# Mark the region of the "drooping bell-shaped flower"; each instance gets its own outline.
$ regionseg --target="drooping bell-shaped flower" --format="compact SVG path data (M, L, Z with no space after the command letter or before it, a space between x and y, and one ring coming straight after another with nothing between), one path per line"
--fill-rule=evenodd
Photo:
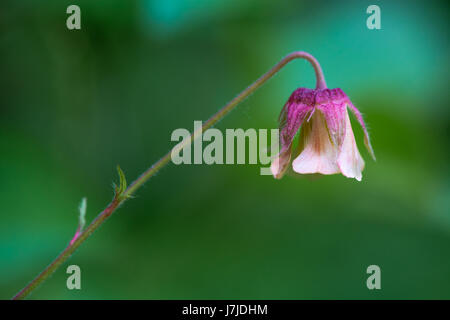
M371 155L375 159L368 133L361 114L342 90L338 88L334 89L321 88L315 89L300 88L294 91L282 110L280 117L280 154L272 161L271 169L275 178L281 178L291 163L292 151L292 143L296 134L300 130L299 144L292 162L293 171L300 174L311 174L318 173L326 175L340 173L349 178L354 178L360 181L362 177L361 173L364 167L364 162L357 148L349 117L348 110L352 111L363 129L365 137L365 144Z

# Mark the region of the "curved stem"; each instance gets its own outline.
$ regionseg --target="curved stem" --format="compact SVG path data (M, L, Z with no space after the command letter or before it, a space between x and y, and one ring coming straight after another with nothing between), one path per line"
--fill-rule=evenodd
M115 197L113 201L104 209L78 237L71 241L67 247L61 252L51 264L47 267L33 280L25 287L15 295L12 299L24 299L54 272L63 263L72 255L75 251L98 227L104 223L119 206L131 196L147 181L159 170L170 162L172 154L182 149L196 138L205 130L211 127L237 106L240 103L284 67L289 62L297 58L302 58L307 60L313 65L317 79L316 88L321 89L326 88L326 85L322 70L317 60L311 55L305 52L298 51L290 54L285 57L272 68L258 79L222 108L208 120L204 123L200 129L191 134L191 139L184 139L158 161L143 173L126 189L121 197Z

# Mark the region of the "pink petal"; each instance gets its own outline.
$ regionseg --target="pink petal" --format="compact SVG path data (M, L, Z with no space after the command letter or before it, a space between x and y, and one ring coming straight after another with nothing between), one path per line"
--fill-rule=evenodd
M293 92L288 101L283 108L280 115L279 120L281 151L282 152L286 151L287 148L289 148L295 136L306 117L313 109L313 105L304 103L308 101L309 96L313 97L313 90L308 89L304 88L299 88Z
M280 152L276 158L273 161L271 165L271 171L275 178L280 179L284 174L288 167L291 157L292 141L294 140L295 136L306 117L313 110L313 106L303 103L303 101L309 101L310 95L313 102L312 97L313 91L305 88L300 88L294 91L283 108L279 117L280 137Z
M280 152L280 153L273 161L271 165L271 171L275 179L281 179L284 174L286 171L288 169L291 157L291 147L288 147L284 152Z
M345 135L345 130L346 126L345 121L346 111L346 106L348 98L342 90L338 88L334 89L327 89L323 90L318 94L317 99L318 109L321 110L324 115L330 136L334 144L339 147L342 145Z
M338 157L337 162L341 171L343 175L349 178L354 178L360 182L362 178L362 173L361 173L364 168L364 161L361 156L358 150L355 140L351 125L350 119L346 111L346 127L344 140Z
M362 116L358 109L352 104L350 100L348 102L348 106L351 110L357 119L363 129L364 133L364 142L367 149L374 160L376 160L376 158L372 147L370 141L369 135Z

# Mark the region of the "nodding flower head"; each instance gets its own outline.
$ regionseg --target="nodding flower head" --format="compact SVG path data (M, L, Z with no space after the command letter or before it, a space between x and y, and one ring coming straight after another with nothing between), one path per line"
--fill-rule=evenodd
M292 150L292 143L297 132L301 129L299 144L294 154L295 158L292 162L293 171L300 174L311 174L318 173L326 175L340 173L349 178L354 178L360 181L362 177L361 173L364 167L364 162L357 148L347 109L351 110L362 127L365 135L364 142L371 156L375 158L370 142L368 133L361 114L342 90L338 88L334 89L321 88L317 89L299 88L293 92L288 101L283 108L280 115L280 152L271 165L271 170L275 178L281 178L291 164Z

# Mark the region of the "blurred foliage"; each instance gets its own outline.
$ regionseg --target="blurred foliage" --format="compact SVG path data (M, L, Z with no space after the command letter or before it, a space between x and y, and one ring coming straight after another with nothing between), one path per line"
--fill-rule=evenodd
M378 161L374 163L363 149L361 131L354 128L366 165L362 183L338 175L314 180L286 177L279 182L268 176L259 176L259 165L169 166L152 179L99 230L92 236L68 262L31 297L38 299L142 298L167 299L264 298L268 299L419 298L432 299L450 298L450 268L449 75L449 9L446 1L239 1L173 0L169 1L81 0L82 30L69 32L65 25L67 7L74 1L2 1L0 5L0 177L0 298L10 298L50 262L70 240L77 226L77 205L82 197L88 197L86 220L94 218L112 198L116 164L120 164L130 182L171 148L170 135L175 128L192 128L194 120L204 120L284 56L295 49L311 52L321 62L329 87L341 87L366 116ZM279 110L296 87L314 87L313 69L304 61L295 61L216 126L220 128L275 128ZM67 291L65 268L72 263L82 267L82 291ZM369 291L366 287L366 268L373 263L382 267L382 291ZM375 31L366 29L366 7L374 2L381 7L382 29Z

